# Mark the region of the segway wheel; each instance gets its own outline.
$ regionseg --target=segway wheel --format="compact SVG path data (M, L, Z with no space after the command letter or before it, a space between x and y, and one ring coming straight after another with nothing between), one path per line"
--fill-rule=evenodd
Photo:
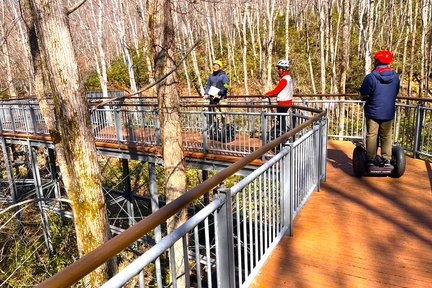
M391 177L395 178L399 178L400 177L404 174L406 166L406 160L403 148L399 146L396 145L392 147L392 164L394 167L393 171L392 169Z
M364 175L365 174L366 166L366 154L365 150L361 147L358 146L354 149L353 154L353 170L354 174L356 177L360 177Z

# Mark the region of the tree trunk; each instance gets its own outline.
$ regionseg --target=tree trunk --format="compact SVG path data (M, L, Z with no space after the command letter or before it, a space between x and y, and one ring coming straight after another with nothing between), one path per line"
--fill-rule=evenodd
M12 70L10 61L10 57L8 45L8 35L6 35L5 26L6 26L5 15L5 3L2 1L0 4L1 10L1 14L2 18L0 22L1 24L1 28L0 28L2 40L1 47L2 45L2 52L5 62L6 66L7 88L8 86L9 96L11 98L15 98L17 97L17 93L15 88L12 74Z
M340 84L339 93L346 93L346 84L347 72L349 68L350 50L351 31L350 26L350 0L343 0L343 17L342 40L342 44L340 72Z
M73 48L66 9L61 0L30 0L38 43L31 40L32 51L37 51L35 44L40 44L40 49L48 71L48 79L50 84L58 130L51 123L50 134L55 145L64 184L68 197L72 202L72 208L77 237L78 248L80 255L84 255L107 241L110 237L110 232L101 182L94 139L91 128L89 111ZM96 287L104 283L115 270L115 261L108 261L84 279L86 286ZM42 105L47 105L43 95L39 93L39 99ZM53 119L44 119L48 122ZM39 86L39 92L43 89Z
M166 79L157 85L157 92L159 115L162 133L162 151L164 164L165 186L165 190L168 203L182 195L186 190L186 174L183 151L183 144L180 113L179 93L177 87L178 84L175 73L169 75ZM152 2L151 12L154 17L154 21L150 27L151 39L154 48L155 78L158 79L174 68L175 35L172 16L172 4L170 0L160 0ZM177 275L182 275L184 271L183 254L183 249L181 241L177 241L174 246L174 250ZM168 225L168 232L172 231L186 220L186 211L182 209ZM185 287L184 276L177 280L178 287Z
M317 5L319 12L319 22L320 44L320 60L321 88L321 93L325 94L326 90L326 71L325 50L325 7L323 1L319 0L317 1Z
M243 37L243 67L244 79L245 95L249 95L248 85L248 81L247 62L247 23L248 7L248 3L245 4L245 9L243 17L243 27L242 31Z

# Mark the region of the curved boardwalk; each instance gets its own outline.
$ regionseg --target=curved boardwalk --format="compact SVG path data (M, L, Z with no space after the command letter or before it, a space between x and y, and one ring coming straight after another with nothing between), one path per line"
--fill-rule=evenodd
M370 177L356 178L352 176L351 156L354 145L349 142L330 141L328 145L327 180L322 186L320 192L314 193L297 217L294 223L294 237L285 236L273 252L250 287L294 287L298 288L311 287L432 287L432 172L431 163L407 157L407 170L401 178L395 179L388 177Z

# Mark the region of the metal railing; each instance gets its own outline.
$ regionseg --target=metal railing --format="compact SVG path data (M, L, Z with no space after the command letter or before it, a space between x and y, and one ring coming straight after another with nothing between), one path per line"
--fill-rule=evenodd
M239 156L244 156L254 151L264 144L275 138L276 132L274 128L284 115L271 112L276 107L257 99L235 97L223 112L215 111L210 105L203 105L204 101L194 100L195 104L185 101L182 109L181 118L183 126L184 147L190 151L208 153L229 153ZM127 102L111 104L92 110L91 116L94 134L97 141L124 144L160 146L160 126L156 106L153 102L145 105L145 101L154 101L145 98L131 100ZM397 103L394 125L394 142L399 144L415 156L432 156L432 139L431 100L399 97ZM326 110L328 117L329 137L343 140L356 139L361 139L365 133L363 106L363 102L349 97L308 97L304 95L295 99L295 103L321 110ZM33 101L22 102L0 102L0 132L23 133L48 136L48 130L44 122L37 104ZM235 131L235 143L219 141L211 136L215 128L211 126L211 119L223 118L224 123L230 123ZM301 119L310 115L306 110L299 113L299 109L291 109L287 121L291 128L301 123Z
M177 281L189 287L192 280L197 287L224 287L247 286L277 243L286 232L290 233L293 219L312 192L319 189L319 184L325 177L326 141L327 124L324 112L310 109L308 111L315 114L293 129L236 162L152 214L90 253L84 256L67 268L41 284L40 287L66 287L72 284L107 260L146 235L151 235L156 227L175 220L172 216L191 204L205 193L211 192L214 187L218 188L211 203L203 207L181 226L153 246L145 248L147 251L104 286L109 287L119 287L131 278L130 284L145 287L149 281L161 288L163 284L176 286ZM260 167L230 188L220 187L223 181L254 160L259 158L282 145L282 149ZM183 246L181 255L173 256L174 248L175 243ZM178 265L178 257L182 263L180 271ZM132 277L138 273L138 280ZM301 135L293 141L295 135Z
M54 276L43 283L40 287L63 287L73 284L101 264L141 238L152 234L155 228L174 219L174 215L222 183L228 177L252 161L266 155L267 162L230 188L219 187L212 201L197 212L180 227L153 246L144 247L146 251L107 283L105 287L117 287L126 282L144 287L149 281L158 285L176 285L177 278L182 284L200 287L234 287L247 286L280 238L292 229L292 221L312 192L319 189L320 181L325 178L326 141L327 135L343 139L362 138L364 122L362 102L357 100L313 99L301 99L308 109L293 107L287 115L268 112L269 105L231 105L231 112L217 112L204 110L198 105L183 106L182 119L185 136L185 147L190 150L217 153L233 153L245 157L167 205ZM125 105L95 110L92 115L96 139L100 141L140 145L159 145L160 139L157 111L154 105L142 106ZM411 103L402 99L397 106L394 129L396 141L415 155L431 156L431 108L422 102ZM29 105L0 105L1 132L47 134L36 107ZM220 116L235 127L237 142L242 143L240 135L257 136L255 142L239 144L212 140L210 135L210 120ZM292 129L275 140L271 132L284 116ZM178 269L173 245L182 245L182 269ZM320 109L327 111L328 120L320 113Z
M247 287L280 239L287 233L291 233L292 222L311 193L319 189L319 184L325 174L324 165L326 155L322 153L326 145L326 126L325 121L314 122L313 128L293 143L287 143L283 150L231 188L219 188L214 200L170 234L135 260L101 287L121 287L138 274L139 287L146 287L150 283L167 283L166 279L157 279L160 275L149 266L157 267L154 262L164 256L168 258L170 269L164 272L171 277L168 284L177 287L176 280L183 277L186 287L191 287L191 278L195 280L194 287ZM183 246L181 258L184 262L183 275L178 275L175 266L174 246L177 242Z

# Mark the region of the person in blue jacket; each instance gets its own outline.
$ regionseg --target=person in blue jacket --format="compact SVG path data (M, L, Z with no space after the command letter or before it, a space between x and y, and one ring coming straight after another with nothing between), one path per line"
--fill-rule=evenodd
M227 94L229 86L229 79L226 73L222 69L222 61L216 59L213 63L213 71L210 75L207 80L204 94L204 98L209 100L209 105L215 105L217 106L209 107L209 111L214 112L218 111L223 112L219 105L227 104L225 99L227 98ZM209 126L213 126L215 122L219 124L219 126L224 124L226 118L219 114L209 114ZM216 120L214 119L216 115Z
M395 111L395 103L400 87L400 82L399 75L389 66L393 59L392 53L387 50L380 50L374 56L374 70L365 77L359 91L364 101L365 99L364 111L366 119L366 127L367 133L366 137L367 163L368 167L375 165L375 158L377 153L378 143L378 136L381 142L381 155L384 160L384 167L392 168L390 160L392 156L392 127Z
M226 73L222 69L222 61L216 59L213 63L213 71L210 75L206 82L205 92L204 93L204 98L210 100L210 104L218 104L219 102L227 97L227 93L229 86L229 79Z

